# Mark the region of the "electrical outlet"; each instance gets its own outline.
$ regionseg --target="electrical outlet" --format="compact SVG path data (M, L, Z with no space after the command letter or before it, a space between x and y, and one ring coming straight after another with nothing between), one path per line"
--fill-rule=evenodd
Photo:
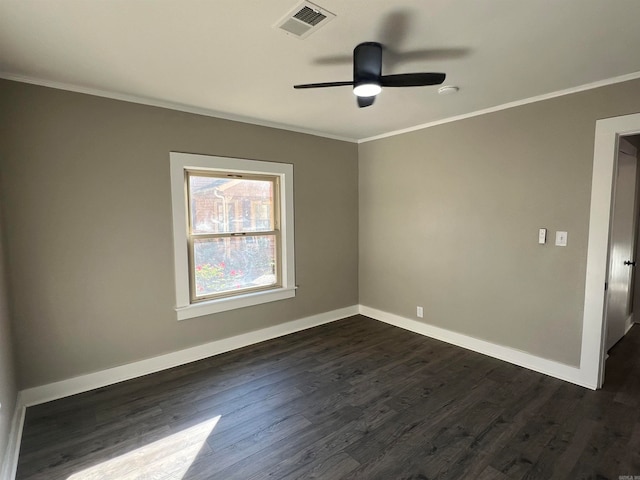
M558 246L567 246L567 239L568 235L566 231L557 231L556 234L556 240L555 245Z
M419 318L423 318L423 307L421 306L417 306L417 317Z

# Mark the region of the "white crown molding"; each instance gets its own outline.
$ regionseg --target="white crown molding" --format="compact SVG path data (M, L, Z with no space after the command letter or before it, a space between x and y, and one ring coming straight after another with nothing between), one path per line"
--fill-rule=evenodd
M311 316L228 338L116 367L20 391L21 404L25 406L32 406L76 394L88 391L196 361L247 346L352 316L358 314L358 305L340 309Z
M501 360L584 387L595 390L597 386L592 382L588 381L580 368L536 356L527 352L489 342L414 320L365 306L360 304L360 314L406 330L439 340Z
M359 144L395 136L461 120L529 104L541 101L572 94L601 87L633 80L640 78L640 72L636 72L623 75L570 88L511 102L480 110L443 119L389 132L374 136L358 140L357 143Z
M41 86L117 100L189 113L271 128L322 137L352 143L358 143L357 139L335 135L309 129L234 114L157 99L108 91L61 82L46 80L4 72L0 72L0 78L13 81Z
M0 480L14 480L16 474L21 440L26 410L26 408L23 404L20 393L18 394L14 410L9 437L7 445L0 469Z
M4 72L0 72L0 78L25 83L129 102L233 121L322 137L342 141L359 144L395 136L444 124L537 102L601 87L638 79L640 75L640 71L573 87L491 107L414 126L360 139L330 134L316 130L297 127L219 111L156 99L133 95L113 92L66 83L46 80Z

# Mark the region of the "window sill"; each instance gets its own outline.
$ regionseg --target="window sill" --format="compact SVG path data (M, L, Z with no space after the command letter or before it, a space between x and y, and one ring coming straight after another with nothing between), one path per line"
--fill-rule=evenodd
M295 297L295 293L296 287L291 287L259 292L250 293L239 296L219 299L196 303L185 306L176 307L177 317L178 321L187 319L241 308Z

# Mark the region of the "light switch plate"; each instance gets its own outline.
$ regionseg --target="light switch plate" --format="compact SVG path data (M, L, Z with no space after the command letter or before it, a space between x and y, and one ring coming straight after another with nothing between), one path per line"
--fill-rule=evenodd
M546 244L547 230L546 228L540 228L539 230L539 234L538 243L542 245Z
M567 239L568 235L566 231L557 231L556 234L556 238L555 245L558 246L567 246Z

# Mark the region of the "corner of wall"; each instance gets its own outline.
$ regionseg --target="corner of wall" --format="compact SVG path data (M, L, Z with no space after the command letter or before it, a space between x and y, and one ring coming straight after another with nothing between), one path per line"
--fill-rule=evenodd
M584 372L579 368L536 356L527 352L496 344L431 325L365 306L360 304L359 309L360 314L394 326L479 353L504 361L568 382L593 390L597 388L593 383L585 380Z

